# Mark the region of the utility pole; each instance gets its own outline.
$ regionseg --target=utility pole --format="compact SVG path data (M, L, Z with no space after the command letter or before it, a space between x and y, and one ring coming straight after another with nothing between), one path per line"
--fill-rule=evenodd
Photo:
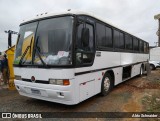
M5 31L3 32L8 33L8 48L12 47L12 34L17 34L18 36L18 32L13 31L11 30L7 30L9 31Z
M156 33L158 37L158 47L160 47L160 14L158 14L154 16L154 19L157 20L158 18L159 27L157 33Z

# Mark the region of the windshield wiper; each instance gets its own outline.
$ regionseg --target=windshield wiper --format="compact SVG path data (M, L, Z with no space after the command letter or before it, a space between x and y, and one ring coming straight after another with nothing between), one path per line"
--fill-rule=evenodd
M48 66L46 64L43 60L40 53L39 48L37 45L38 43L39 37L38 35L36 42L36 51L43 65Z
M30 52L31 50L31 48L33 37L31 39L30 46L29 44L22 55L21 60L20 58L19 65L23 64L22 63L23 59L27 53L30 48Z

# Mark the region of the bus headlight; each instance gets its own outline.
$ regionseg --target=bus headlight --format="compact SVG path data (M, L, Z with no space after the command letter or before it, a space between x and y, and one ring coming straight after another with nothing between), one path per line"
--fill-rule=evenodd
M56 84L59 85L63 85L63 80L56 80Z
M51 84L58 85L70 85L70 83L68 79L63 80L59 79L49 79L49 83Z
M56 84L56 80L54 79L49 79L49 84Z
M15 79L18 80L22 80L21 76L17 75L15 75Z

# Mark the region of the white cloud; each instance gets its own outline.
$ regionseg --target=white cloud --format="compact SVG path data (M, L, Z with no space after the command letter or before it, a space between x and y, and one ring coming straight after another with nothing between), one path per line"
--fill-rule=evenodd
M160 12L160 1L158 0L154 0L154 2L150 0L57 0L26 0L28 1L20 0L13 0L15 1L7 0L1 0L0 9L0 50L3 50L2 47L7 47L7 36L4 32L4 30L8 30L10 29L16 31L18 31L20 22L24 19L35 16L40 13L43 13L48 11L50 12L54 12L62 10L73 9L81 10L91 12L100 17L108 21L114 25L116 25L120 28L125 30L149 42L151 44L149 45L154 45L154 42L157 41L156 30L157 32L158 22L152 17ZM16 37L13 37L14 41L14 45L16 41Z

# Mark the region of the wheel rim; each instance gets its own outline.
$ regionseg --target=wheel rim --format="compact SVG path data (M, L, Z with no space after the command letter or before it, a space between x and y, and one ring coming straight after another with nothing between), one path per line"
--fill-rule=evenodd
M142 76L143 73L142 66L141 69L140 73Z
M110 86L110 80L107 76L104 81L104 91L108 92L107 91L109 90Z

